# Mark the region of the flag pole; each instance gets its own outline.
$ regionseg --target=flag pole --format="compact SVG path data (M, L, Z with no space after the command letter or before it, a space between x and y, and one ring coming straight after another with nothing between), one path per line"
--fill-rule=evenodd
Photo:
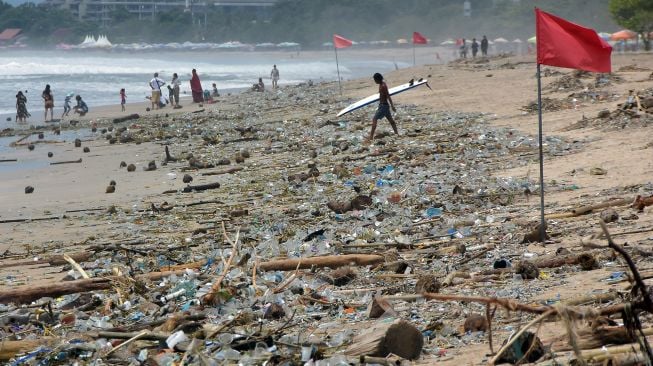
M413 58L414 66L416 66L416 62L415 47L415 43L413 40Z
M544 209L544 176L543 153L543 134L542 111L541 88L541 68L539 63L537 63L537 79L538 101L538 127L539 135L538 133L539 143L539 163L540 177L539 181L540 187L540 228L539 232L540 236L540 241L544 243L546 236L545 218Z
M342 89L340 75L339 70L338 55L337 51L337 47L335 47L335 42L334 44L334 48L336 60L337 70L338 81L340 93L342 96Z

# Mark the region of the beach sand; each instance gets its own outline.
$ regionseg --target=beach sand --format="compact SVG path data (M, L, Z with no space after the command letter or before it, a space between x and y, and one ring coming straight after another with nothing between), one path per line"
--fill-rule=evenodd
M0 223L3 238L0 253L7 252L16 258L2 259L5 264L58 251L77 252L91 244L120 242L145 232L160 241L162 247L177 248L202 224L186 217L175 227L152 231L150 226L157 216L144 214L140 217L128 214L148 209L151 204L159 205L165 201L175 204L214 197L210 194L162 195L163 191L182 188L180 164L161 165L165 140L113 145L96 134L81 143L91 151L84 154L69 141L37 144L33 152L22 145L2 155L1 159L16 159L13 171L0 170L0 220L62 216L67 218L26 222ZM623 80L606 88L618 98L600 102L579 100L578 107L543 113L544 134L581 142L582 146L577 152L546 158L545 179L547 185L567 185L576 187L568 190L558 189L546 194L546 213L563 212L572 207L636 194L652 181L653 171L651 125L608 129L590 127L568 128L584 118L593 118L603 109L615 110L630 89L640 90L650 88L653 59L650 54L613 55L613 68ZM402 135L398 143L399 148L408 147L410 138L403 135L402 123L411 117L401 106L416 105L434 114L444 111L484 113L492 126L509 128L537 136L537 114L523 112L522 107L537 99L534 55L508 58L496 58L487 63L452 63L448 65L427 65L395 71L384 76L391 87L421 76L429 79L432 90L423 87L392 97L399 110L397 118ZM266 149L285 149L267 140L248 145L254 156L237 175L203 176L194 173L193 185L221 181L226 191L215 196L226 201L225 210L247 207L251 210L277 210L283 207L282 201L268 207L262 201L260 178L269 175L287 174L303 169L306 159L294 160L290 154L263 155ZM243 104L242 96L221 96L216 103L199 106L183 101L184 109L145 112L145 103L129 104L127 113L180 117L172 123L192 123L194 117L215 120L214 132L220 133L220 120L237 120L239 109L253 107ZM309 129L326 120L337 121L334 110L316 114L303 106L298 94L289 88L276 95L268 92L264 95L273 104L275 98L298 98L295 107L262 109L258 115L261 125L276 123L282 129L285 123L302 123ZM575 218L549 220L550 230L556 234L556 245L525 244L526 250L540 255L551 254L562 245L577 251L580 237L598 231L598 213ZM623 285L608 285L600 280L621 267L607 267L593 271L571 274L560 283L546 287L534 301L589 293L593 290L622 289ZM59 267L47 266L0 268L0 278L13 277L6 285L47 283L64 277ZM437 360L445 364L479 364L489 351L486 341L466 347L454 347ZM494 177L512 177L536 181L539 173L536 147L512 157L517 161L528 162L511 169L494 171ZM334 98L354 100L377 92L371 78L345 82L343 96ZM95 107L82 124L98 123L99 129L111 125L110 119L124 115L117 106ZM516 201L521 216L516 221L537 221L539 217L539 198ZM362 121L352 117L351 132L367 133L373 110L367 107ZM231 156L240 149L240 144L220 144L212 148L217 155ZM650 232L618 237L619 242L650 243ZM506 327L510 322L503 320L497 325L493 349L509 334ZM193 150L199 139L188 140L186 145L176 144L173 153L176 157ZM652 228L653 218L648 211L638 214L637 228ZM541 329L541 337L553 336L562 330L550 322ZM567 90L545 92L546 97L564 99L571 93ZM150 128L139 120L125 124L133 131ZM50 161L74 160L83 158L80 164L46 165ZM294 142L315 148L308 133ZM131 173L118 166L121 161L136 164L136 171ZM116 194L106 194L105 189L111 179L117 181ZM107 219L104 213L111 205L118 209L117 217ZM160 167L147 173L142 169L152 160ZM598 166L608 172L604 175L591 175L590 170ZM629 64L643 68L638 71L617 71ZM35 186L34 194L23 194L26 185ZM434 363L435 355L426 355L423 364ZM545 77L542 81L545 88L557 77ZM616 231L628 229L623 222L611 228ZM380 121L379 130L389 130L387 121ZM257 183L251 188L240 190L250 180ZM49 150L55 154L50 160L46 155ZM238 196L245 201L227 200ZM514 315L527 321L525 315Z

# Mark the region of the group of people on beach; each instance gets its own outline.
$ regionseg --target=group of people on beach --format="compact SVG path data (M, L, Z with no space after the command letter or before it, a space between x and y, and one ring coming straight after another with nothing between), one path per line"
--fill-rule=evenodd
M153 77L148 84L151 89L151 95L149 98L151 101L151 110L159 109L165 106L169 102L176 109L181 108L180 101L180 92L181 82L177 73L173 73L172 79L168 85L160 78L158 73L154 73ZM212 83L212 91L205 91L202 87L200 79L196 69L193 69L190 84L193 103L198 103L207 102L219 96L216 83ZM122 111L124 107L126 97L124 88L120 91ZM168 90L168 98L162 97L162 89L165 85Z
M276 65L273 65L273 67L270 73L270 77L272 84L272 89L275 90L278 88L278 81L280 77L280 74L278 69ZM265 86L263 80L263 78L259 77L258 82L259 83L253 84L251 89L252 91L263 92L265 91Z
M471 45L472 58L476 58L478 52L480 47L482 57L486 57L488 52L489 41L484 34L480 43L473 37ZM460 58L467 58L469 47L465 38L462 38L459 45Z
M180 108L179 99L181 83L177 73L174 73L170 84L166 85L166 82L159 78L159 73L154 73L153 77L148 84L151 89L151 95L150 97L152 110L163 108L169 100L174 109ZM220 96L216 83L212 83L212 90L203 90L199 76L196 69L192 69L190 84L193 103L212 102L214 98ZM273 90L278 88L278 81L280 77L279 71L276 65L273 65L270 75ZM252 85L252 90L262 92L266 89L262 78L259 78L258 83ZM120 93L122 111L125 110L126 97L125 90L121 88ZM162 89L165 85L168 89L168 98L162 97Z
M44 122L54 122L53 112L54 106L54 96L51 88L49 84L47 84L41 95L44 103ZM22 91L18 91L16 95L16 121L19 123L27 123L27 118L31 116L27 109L27 96ZM80 95L76 95L77 104L73 109L75 113L79 114L80 116L84 116L88 111L88 107ZM74 93L70 93L66 95L64 102L64 111L61 117L61 119L69 115L71 108L70 102ZM50 120L47 119L48 111L50 112Z

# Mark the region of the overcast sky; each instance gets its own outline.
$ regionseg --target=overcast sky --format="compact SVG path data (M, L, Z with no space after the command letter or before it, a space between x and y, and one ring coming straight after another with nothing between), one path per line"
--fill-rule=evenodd
M16 6L27 2L29 1L23 0L3 0L3 2ZM39 3L43 1L41 0L30 0L29 2L35 3Z

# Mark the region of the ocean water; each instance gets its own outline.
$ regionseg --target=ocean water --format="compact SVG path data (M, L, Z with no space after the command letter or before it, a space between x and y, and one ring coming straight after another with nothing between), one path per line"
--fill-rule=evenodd
M55 98L55 118L59 118L62 112L65 94L72 93L81 95L91 110L94 106L120 104L119 89L126 88L127 103L145 101L145 97L151 93L148 84L154 72L158 72L160 77L169 84L173 73L177 72L182 82L181 95L191 95L189 82L192 68L197 69L204 89L209 89L214 81L221 93L242 90L249 87L262 76L266 85L270 85L269 74L274 63L280 69L280 84L294 84L310 80L319 81L338 79L333 52L304 52L300 53L276 52L263 53L253 52L184 52L112 53L101 51L57 51L24 51L2 52L0 58L0 128L15 126L15 96L18 90L22 90L28 98L28 110L32 115L27 122L38 123L43 121L43 103L40 96L46 84L50 84ZM383 72L411 65L406 61L379 58L373 55L346 55L340 57L340 76L346 80L370 75L375 72Z

